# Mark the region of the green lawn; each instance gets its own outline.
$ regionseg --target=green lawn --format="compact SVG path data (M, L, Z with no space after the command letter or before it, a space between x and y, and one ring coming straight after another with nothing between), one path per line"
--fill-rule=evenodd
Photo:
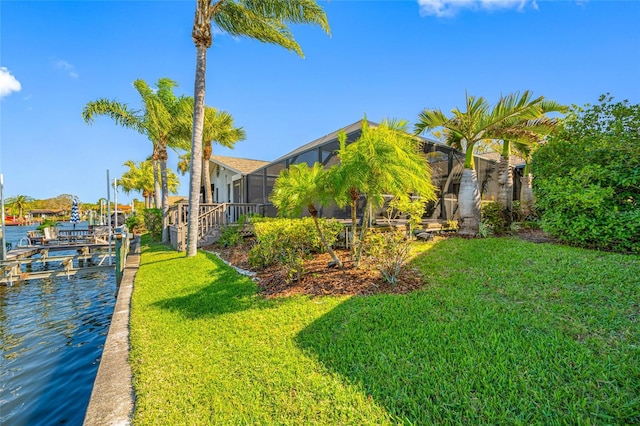
M640 257L504 239L450 239L421 246L422 253L414 264L426 274L426 289L408 295L326 298L295 297L268 301L256 294L256 285L205 252L192 259L159 245L145 245L134 291L131 318L132 362L136 395L135 424L203 425L208 424L441 424L445 423L536 424L612 424L640 423Z

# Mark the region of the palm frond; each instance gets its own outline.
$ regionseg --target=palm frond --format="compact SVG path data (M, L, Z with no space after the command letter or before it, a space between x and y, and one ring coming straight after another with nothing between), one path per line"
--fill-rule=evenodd
M145 127L143 124L143 120L138 110L131 109L125 104L114 100L102 99L95 100L97 101L88 102L83 109L82 114L84 120L87 124L91 124L95 121L95 116L100 115L106 116L114 120L117 124L127 128L131 128L141 133L145 133Z

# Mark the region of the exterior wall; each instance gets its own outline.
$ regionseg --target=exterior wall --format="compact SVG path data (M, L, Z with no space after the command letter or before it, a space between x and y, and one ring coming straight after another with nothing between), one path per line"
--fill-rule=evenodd
M236 202L243 202L242 186L241 182L243 179L237 172L229 169L220 167L214 163L210 163L210 176L212 188L213 201L217 203Z

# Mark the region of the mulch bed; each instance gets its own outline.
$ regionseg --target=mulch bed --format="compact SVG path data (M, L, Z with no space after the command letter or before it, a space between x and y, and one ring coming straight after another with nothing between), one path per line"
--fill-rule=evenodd
M366 267L354 268L348 250L336 250L336 255L340 258L344 265L343 269L328 266L331 259L327 253L315 254L305 261L305 272L298 281L288 281L286 272L281 268L275 266L260 270L253 269L248 261L248 253L254 242L252 238L247 238L242 245L224 248L217 246L204 247L205 250L218 253L224 260L239 268L256 272L256 280L261 293L267 298L301 295L323 296L328 295L368 295L380 293L391 294L403 294L424 287L425 283L418 270L406 266L399 274L398 283L392 285L383 281L379 272Z
M427 285L418 270L409 266L405 266L400 273L396 284L389 284L382 279L379 272L367 267L354 268L348 250L336 250L336 254L340 258L344 265L343 269L328 267L331 258L327 253L315 254L305 261L305 272L298 281L288 280L286 272L282 268L275 266L261 270L257 270L248 263L248 253L255 242L255 238L245 238L242 245L231 247L222 247L215 245L203 248L208 251L218 253L220 257L236 267L257 273L255 277L261 293L268 298L302 295L322 296L327 295L369 295L381 293L386 294L404 294L423 287ZM558 243L555 239L548 236L541 230L522 230L517 235L521 239L537 243Z

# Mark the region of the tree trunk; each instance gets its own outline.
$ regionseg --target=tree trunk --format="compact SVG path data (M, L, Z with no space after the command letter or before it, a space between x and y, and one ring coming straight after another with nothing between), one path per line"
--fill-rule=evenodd
M197 59L196 64L196 71L194 89L194 110L193 121L192 144L190 166L191 170L190 177L190 185L188 215L187 246L186 257L192 257L197 255L199 203L201 176L202 154L202 143L204 119L205 83L206 71L206 58L207 48L199 44L196 44Z
M167 158L166 146L160 147L160 163L162 195L161 199L162 213L162 243L166 245L169 241L169 211L168 188L167 168L166 164Z
M318 215L317 211L314 206L309 206L308 210L312 216L318 233L323 244L325 248L331 257L336 266L342 269L343 265L342 263L335 253L332 248L328 243L325 236L320 227L318 219Z
M353 264L356 269L359 265L361 259L364 243L368 229L369 215L369 204L368 197L364 207L363 219L363 223L362 223L358 246L356 248L356 253Z
M161 184L158 178L159 174L159 169L157 148L154 145L154 151L152 160L154 179L154 208L161 208Z
M522 214L525 219L530 216L533 212L534 204L534 199L532 187L532 183L533 177L531 173L526 172L522 179L520 198Z
M477 174L475 169L464 168L462 173L458 198L458 210L459 214L458 223L458 234L462 236L475 237L479 231L479 226L481 219L481 200L478 185Z
M352 225L351 234L351 245L350 249L352 259L355 258L357 242L357 202L360 196L360 192L353 188L350 189L351 199L351 221Z
M204 145L203 150L202 173L202 178L204 189L204 203L213 203L212 192L211 188L210 167L210 161L212 150L211 141L206 141L202 144Z
M513 198L513 170L510 164L509 157L501 155L498 167L498 202L501 206L503 217L506 221L507 225L511 223Z

